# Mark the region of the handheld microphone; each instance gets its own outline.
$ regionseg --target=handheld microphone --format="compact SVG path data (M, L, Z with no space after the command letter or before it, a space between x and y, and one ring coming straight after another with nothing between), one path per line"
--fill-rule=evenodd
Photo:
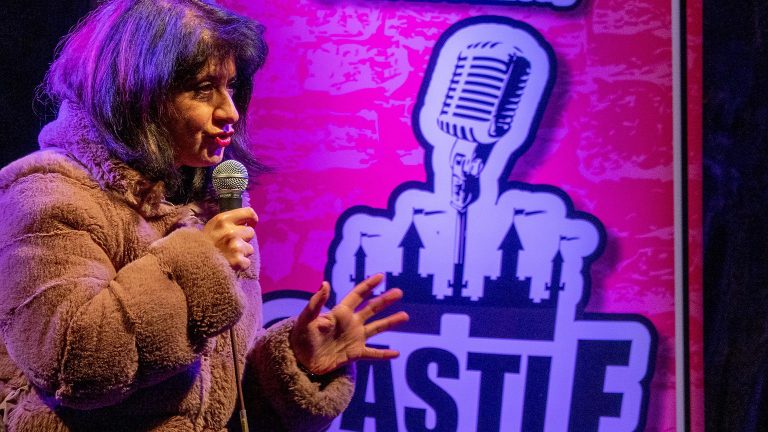
M218 165L214 170L212 174L212 183L218 197L220 212L232 210L242 207L242 194L247 189L248 183L248 175L247 170L243 164L235 160L226 160ZM240 417L241 427L243 432L248 432L248 428L247 415L244 400L242 386L242 375L238 361L238 355L234 327L233 325L230 329L230 336L238 400L240 405Z
M221 212L237 209L242 207L242 194L247 189L248 183L248 174L244 165L236 160L226 160L218 165L213 171L212 176L212 183L218 197Z

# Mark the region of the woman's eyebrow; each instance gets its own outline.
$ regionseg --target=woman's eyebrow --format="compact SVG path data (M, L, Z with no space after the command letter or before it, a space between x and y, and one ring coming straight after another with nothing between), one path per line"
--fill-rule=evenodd
M233 75L232 77L228 77L226 73L220 73L211 72L196 76L193 81L213 81L224 80L224 78L228 82L236 81L238 75Z

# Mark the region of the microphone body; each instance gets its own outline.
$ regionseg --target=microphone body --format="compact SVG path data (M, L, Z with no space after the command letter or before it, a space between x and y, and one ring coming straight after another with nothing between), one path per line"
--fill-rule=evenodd
M242 194L234 195L230 196L225 196L219 195L218 201L220 210L220 212L223 212L239 208L242 208Z
M213 185L218 197L220 211L224 212L242 207L242 194L247 189L248 183L248 174L246 169L240 162L233 160L226 160L218 165L214 170L212 176Z

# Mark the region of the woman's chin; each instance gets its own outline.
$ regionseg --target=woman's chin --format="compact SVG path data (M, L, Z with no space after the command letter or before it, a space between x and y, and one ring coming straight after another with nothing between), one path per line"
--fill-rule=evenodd
M196 168L204 168L213 166L219 164L223 159L223 152L216 154L210 154L203 157L197 158L190 160L188 159L176 164L178 166L184 166Z
M209 158L204 166L208 167L216 165L223 161L223 154L221 154L216 156Z
M208 167L216 165L223 160L224 152L224 147L216 147L209 150L205 155L201 155L199 167Z
M210 165L214 165L219 163L223 160L224 152L224 147L218 146L217 146L210 152L209 153L209 157Z

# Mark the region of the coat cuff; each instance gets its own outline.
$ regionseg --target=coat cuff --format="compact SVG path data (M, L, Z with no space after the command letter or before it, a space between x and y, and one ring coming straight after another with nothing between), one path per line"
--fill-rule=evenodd
M243 299L239 298L236 275L224 258L215 247L197 228L181 228L150 245L150 252L157 257L161 268L178 284L185 294L188 310L188 319L190 336L193 341L209 338L218 335L236 323L243 313Z
M263 393L267 395L272 406L279 415L286 430L307 431L323 430L349 405L354 389L354 366L348 365L323 376L319 379L312 379L299 368L289 342L290 334L294 324L294 320L286 320L270 328L257 342L247 359L250 372L254 372Z

